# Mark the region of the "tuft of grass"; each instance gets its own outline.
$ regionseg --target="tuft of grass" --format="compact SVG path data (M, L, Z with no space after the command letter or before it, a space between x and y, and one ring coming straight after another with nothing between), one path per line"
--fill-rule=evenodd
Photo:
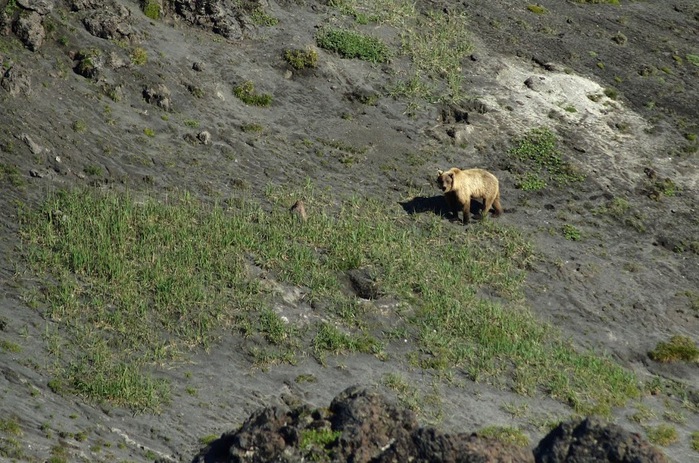
M604 95L613 100L617 100L619 96L618 90L612 87L609 87L604 89Z
M438 373L461 369L473 380L499 384L510 383L513 391L526 395L541 391L572 406L576 412L609 414L611 408L639 395L638 379L606 357L576 350L554 328L538 321L522 304L524 270L534 257L530 242L517 230L491 220L467 234L430 215L412 219L390 209L382 201L356 197L339 200L308 185L300 192L272 186L265 192L271 205L264 210L258 203L240 198L225 206L202 203L185 194L163 202L96 190L72 190L52 194L38 210L20 209L22 252L31 270L48 283L41 304L46 317L62 329L47 336L50 350L63 367L52 382L56 391L77 393L96 401L106 401L138 410L157 409L168 401L170 390L153 366L181 359L189 349L210 346L223 331L236 330L259 346L252 354L257 363L293 362L296 355L312 355L322 362L329 355L364 353L381 356L385 344L395 341L386 326L367 324L373 309L346 293L344 273L354 268L373 267L383 294L402 302L407 309L396 318L403 337L416 347L409 354L411 364ZM247 273L249 259L285 285L304 288L304 298L321 313L324 321L308 325L283 318L271 308L275 293L262 290L260 279ZM288 213L288 201L302 196L308 210L319 211L302 223ZM481 298L484 291L499 298Z
M141 4L142 10L145 16L153 20L157 20L160 19L161 13L161 8L160 3L156 0L142 0Z
M5 419L0 419L0 432L16 436L20 436L23 434L20 426L18 421L16 417L12 417Z
M101 176L102 174L102 168L96 165L89 165L83 168L83 170L85 174L93 176Z
M272 96L268 94L258 94L255 90L254 85L252 81L246 81L234 87L233 92L235 96L248 105L262 107L267 107L271 105L272 101Z
M262 8L254 8L250 13L250 18L253 24L257 26L264 26L268 27L275 26L279 22L277 18L273 17Z
M573 241L579 241L581 238L581 233L578 228L571 224L564 224L562 228L562 233L565 239Z
M696 451L699 452L699 431L694 431L693 433L692 431L690 438L691 444L691 448Z
M141 47L136 47L131 51L130 58L132 63L139 66L146 64L148 59L147 51Z
M374 63L382 63L387 62L390 58L390 53L388 47L379 39L357 32L349 30L331 27L325 27L320 29L316 35L316 42L318 46L324 49L335 52L345 58L356 58Z
M151 128L144 128L143 132L146 136L151 137L151 138L155 136L155 131Z
M72 126L71 126L74 132L79 133L84 133L87 129L87 124L82 120L77 120L73 122Z
M203 436L199 438L199 443L204 446L206 446L217 440L220 436L215 434L211 434L209 435Z
M2 163L0 163L0 181L8 181L12 186L17 187L22 187L25 182L20 171L16 166Z
M18 344L2 339L0 339L0 351L3 351L13 353L18 353L22 351L22 349Z
M688 53L685 57L686 60L690 63L694 65L699 67L699 55L689 54Z
M306 69L313 69L317 67L318 55L314 49L309 48L305 50L299 49L288 49L284 51L284 60L295 69L299 70Z
M525 447L529 445L529 438L522 430L514 427L504 426L490 426L477 431L478 435L496 440L504 443L516 445L521 447Z
M651 359L660 362L668 363L678 361L699 362L699 349L692 339L686 336L678 335L673 335L668 342L659 342L655 349L647 353Z
M649 441L654 444L663 446L667 446L671 444L676 443L679 439L677 430L673 425L661 424L655 427L649 427L646 431L647 436Z
M304 429L300 431L299 446L299 450L307 457L309 461L330 461L330 456L329 447L337 442L342 433L341 431L336 431L326 428L318 429Z
M557 146L557 138L548 128L538 128L530 130L525 136L515 141L515 146L508 151L509 159L516 164L511 167L521 172L517 174L516 186L521 189L530 190L540 190L546 188L551 182L558 186L562 186L583 181L585 176L564 160Z
M547 9L541 5L537 4L530 4L527 6L527 10L536 14L540 14L540 15L548 13Z
M246 133L258 133L263 132L264 128L261 124L257 123L246 123L241 126L241 130Z

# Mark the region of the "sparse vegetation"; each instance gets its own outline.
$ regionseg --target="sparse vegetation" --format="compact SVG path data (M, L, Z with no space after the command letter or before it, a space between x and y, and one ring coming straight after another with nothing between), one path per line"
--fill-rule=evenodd
M510 170L513 170L517 178L517 187L526 190L538 190L548 187L550 181L559 187L584 180L585 176L575 168L564 160L557 146L556 136L548 128L539 128L532 130L515 142L515 146L508 151L511 162Z
M699 452L699 431L696 431L692 432L690 437L691 443L691 448L696 451Z
M320 429L305 429L301 431L299 446L299 450L307 457L309 461L328 461L330 456L328 449L329 446L337 441L342 433L339 431L334 431L330 429L322 428Z
M2 163L0 163L0 181L5 181L9 182L12 186L16 187L20 187L24 186L24 180L20 171L16 166Z
M82 120L77 120L73 122L72 127L73 131L77 133L82 133L86 131L87 129L87 124Z
M346 58L356 58L375 63L380 63L387 62L390 57L389 49L383 42L376 38L365 35L358 32L332 27L323 27L316 35L316 42L318 46L324 49L335 52Z
M695 66L698 66L699 68L699 55L687 54L685 57L687 61Z
M148 59L147 51L141 47L136 47L131 51L130 58L132 63L138 66L141 66L147 63Z
M306 69L312 69L317 67L318 55L314 49L310 48L306 50L296 49L288 49L284 51L284 60L295 69L299 70Z
M411 362L423 368L445 371L460 365L473 380L484 381L513 373L514 390L526 395L541 388L580 411L608 412L610 408L638 394L635 377L605 358L575 351L549 327L539 323L521 306L505 307L477 297L477 288L485 286L507 298L519 299L522 269L531 257L531 247L517 231L489 221L470 234L458 233L434 216L419 228L392 217L378 201L354 199L344 203L335 215L320 215L302 225L283 211L269 214L253 203L240 202L235 209L205 206L186 195L165 205L150 200L137 204L129 196L78 190L60 193L48 200L41 211L22 213L26 257L35 271L52 273L57 282L46 289L46 317L65 326L69 337L55 353L70 361L55 383L96 400L105 400L139 409L156 408L169 397L168 385L148 374L147 364L180 357L185 347L215 343L217 329L226 325L240 328L246 336L258 336L269 346L256 352L259 361L291 361L299 352L310 352L323 362L326 356L352 352L381 353L385 341L369 334L363 326L363 306L343 292L338 272L370 264L379 268L384 291L415 306L414 314L406 322L417 331ZM307 301L323 304L332 319L299 331L264 306L266 298L257 281L246 278L244 270L244 255L255 255L255 260L287 284L308 286ZM321 211L323 198L309 190L302 194ZM269 192L274 203L287 197L276 188ZM70 351L65 345L85 346L79 351ZM318 249L323 249L324 260L317 259ZM447 262L439 256L452 255Z
M673 425L661 424L655 427L649 427L646 431L648 439L651 443L662 446L667 446L674 443L679 439L677 430Z
M160 3L156 0L142 0L141 3L142 10L145 16L153 20L157 20L160 19L161 12L161 8Z
M521 429L505 426L490 426L480 429L477 433L478 435L491 438L505 443L512 444L523 447L529 446L529 438Z
M660 362L673 362L680 361L695 362L699 361L699 349L692 339L686 336L680 335L673 335L668 342L660 342L653 351L649 352L649 357L654 360Z
M581 234L578 228L571 224L564 224L562 228L562 232L565 239L573 241L579 241L581 238Z
M254 85L252 81L246 81L234 87L233 92L235 96L248 105L262 107L270 106L272 102L272 96L268 94L258 94L255 90Z
M549 13L547 9L541 5L537 4L529 4L526 9L533 13L538 14L544 14Z

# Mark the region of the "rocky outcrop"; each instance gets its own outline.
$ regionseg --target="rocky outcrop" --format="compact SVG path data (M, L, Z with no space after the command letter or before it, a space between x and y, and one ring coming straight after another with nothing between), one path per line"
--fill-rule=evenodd
M581 421L562 423L545 437L539 444L534 451L537 463L574 463L597 462L633 463L667 463L665 456L645 441L637 434L626 431L619 426L606 424L596 419L587 418Z
M561 424L542 440L534 450L469 433L447 434L432 428L420 427L412 411L395 405L378 393L359 387L350 387L335 398L328 409L314 409L305 404L292 409L284 407L269 407L256 411L238 431L225 434L204 449L193 459L193 463L250 463L315 461L365 463L397 463L401 462L426 463L481 463L584 463L588 462L649 463L665 463L667 458L638 435L593 419L587 419Z

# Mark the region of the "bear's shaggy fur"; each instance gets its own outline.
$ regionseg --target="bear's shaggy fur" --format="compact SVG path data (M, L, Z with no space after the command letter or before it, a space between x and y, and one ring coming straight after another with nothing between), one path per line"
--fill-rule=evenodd
M493 206L495 210L494 216L499 216L503 211L500 202L499 181L493 174L483 169L473 169L463 170L456 168L452 168L446 171L438 171L437 183L444 194L450 211L454 212L457 218L459 209L463 210L463 223L468 223L470 219L470 204L472 198L478 198L483 200L483 218Z

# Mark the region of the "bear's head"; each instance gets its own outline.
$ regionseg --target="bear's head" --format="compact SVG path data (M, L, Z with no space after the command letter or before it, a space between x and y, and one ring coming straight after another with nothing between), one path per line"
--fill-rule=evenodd
M437 183L440 189L445 193L446 193L452 190L454 182L454 173L451 171L446 171L446 172L439 170L438 172Z

